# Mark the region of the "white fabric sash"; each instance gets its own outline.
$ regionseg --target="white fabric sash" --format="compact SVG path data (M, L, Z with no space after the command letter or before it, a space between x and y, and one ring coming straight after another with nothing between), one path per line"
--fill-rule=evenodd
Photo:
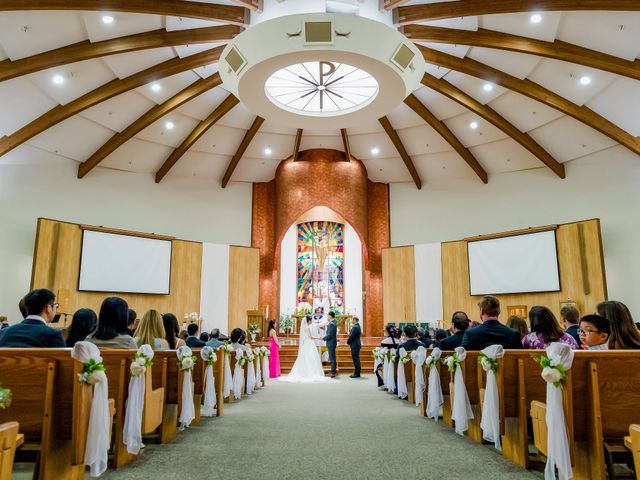
M485 393L482 408L481 421L480 425L483 432L483 438L489 442L493 442L496 449L501 450L499 398L497 382L495 373L488 364L481 362L482 367L486 372L486 378ZM500 359L504 357L504 349L502 345L492 345L482 350L481 353L494 360Z
M385 346L380 352L382 356L383 354L383 358L382 365L383 363L382 373L383 385L387 388L388 388L387 379L387 373L389 360L388 357L388 350Z
M223 350L224 352L224 363L225 361L224 371L223 397L228 399L233 389L233 381L231 368L230 363L231 358L230 354Z
M404 364L400 359L398 363L397 386L397 396L401 399L405 399L408 395L408 389L406 379ZM398 353L400 358L407 353L405 349L401 348Z
M573 477L570 454L569 442L567 432L563 402L562 387L557 387L552 383L548 382L546 396L546 421L548 432L547 442L548 446L547 459L545 470L545 480L556 479L555 471L557 467L559 480L567 480ZM555 341L547 347L546 352L552 366L561 364L567 372L572 366L574 353L569 345Z
M192 373L191 369L183 370L182 400L181 403L181 410L179 420L179 430L182 431L190 425L195 416L195 410L193 389L192 380ZM182 346L177 351L177 356L180 361L185 357L192 356L192 350L186 346Z
M145 377L146 373L146 368L145 372L135 375L130 376L123 434L123 442L127 447L127 452L133 455L138 455L141 448L144 446L142 442L142 419L144 407L144 401L146 385ZM150 345L146 344L140 347L137 352L148 360L152 360L154 356L154 352Z
M256 389L261 387L262 376L261 369L261 365L260 348L258 347L254 349L254 353L256 358L255 369L255 376L256 378L255 383L255 387Z
M393 393L395 389L395 361L391 361L391 358L388 362L387 367L387 389L388 391Z
M242 392L242 388L244 383L244 373L242 365L240 364L240 360L244 355L244 351L240 350L236 350L236 361L234 369L233 378L233 393L235 399L241 399Z
M374 359L374 363L373 372L375 373L380 365L384 363L383 362L381 355L382 355L381 350L383 349L379 349L378 352L379 352L378 356Z
M208 417L215 415L216 400L215 381L213 370L213 366L206 363L213 351L212 347L206 346L201 348L201 356L206 365L204 377L204 396L203 405L201 409L201 415Z
M254 361L247 358L248 365L247 372L246 390L249 395L253 394L256 384L256 377Z
M455 370L454 379L454 396L452 410L452 418L455 423L455 432L462 436L468 428L468 420L474 418L473 412L470 403L461 367L459 364ZM463 362L467 355L464 347L458 347L454 350L458 355L459 363Z
M91 382L94 386L85 450L84 463L90 467L90 474L94 477L100 476L107 469L108 453L110 442L110 426L111 420L108 396L108 381L104 371L95 371L92 376ZM72 358L84 364L91 359L99 363L103 362L99 350L93 343L82 341L76 343L71 353Z
M426 359L426 348L422 347L419 347L411 353L411 357L414 365L415 365L414 382L414 386L415 402L416 406L420 406L422 402L423 392L425 391L426 387L423 371L423 366Z
M441 356L441 351L438 347L434 347L430 356L433 360L430 366L429 371L426 414L428 418L431 418L437 421L440 415L440 410L443 403L443 395L441 386L440 375L436 365Z
M269 355L265 353L264 357L262 359L262 369L263 381L266 386L266 380L270 378L269 361Z

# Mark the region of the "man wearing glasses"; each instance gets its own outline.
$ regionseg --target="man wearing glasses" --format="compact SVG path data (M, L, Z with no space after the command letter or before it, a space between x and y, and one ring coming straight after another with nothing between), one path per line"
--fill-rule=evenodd
M58 305L54 293L46 289L38 289L30 292L25 296L24 301L27 311L27 317L21 322L0 331L0 347L23 348L65 348L66 346L61 332L48 326L56 314Z

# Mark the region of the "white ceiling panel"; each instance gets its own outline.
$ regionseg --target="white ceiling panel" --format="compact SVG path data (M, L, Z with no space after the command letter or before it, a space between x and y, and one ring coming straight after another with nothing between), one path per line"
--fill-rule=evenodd
M8 57L1 45L0 43L0 61L7 59Z
M604 135L569 117L565 116L561 118L532 131L530 135L548 151L558 162L564 162L584 156L611 146L617 143Z
M419 42L414 42L417 44L423 45L432 49L439 51L461 58L465 57L470 48L469 46L463 45L459 45L439 43Z
M56 102L46 95L39 89L27 78L22 77L2 82L0 82L0 135L8 135L57 106Z
M640 136L640 82L626 77L620 77L608 87L587 105L592 109L628 132L635 136Z
M165 145L176 149L200 122L190 117L174 112L170 112L137 134L136 138ZM165 127L167 122L172 122L174 126L172 130Z
M20 12L1 12L0 17L0 43L11 60L15 60L86 40L87 36L78 12L49 11L45 12L31 11L22 11Z
M227 42L217 42L213 43L203 43L184 45L178 45L173 47L180 58L188 57L194 54L202 52L219 46L226 45Z
M334 150L344 151L344 149L341 136L337 135L324 136L318 135L303 135L301 141L300 150L302 151L310 149L319 148L336 149ZM355 137L350 135L350 143L351 154L357 158L360 158L353 148L353 143L351 139Z
M594 50L603 52L633 61L640 52L640 12L569 12L564 14L558 33L558 39Z
M133 90L125 93L101 103L82 112L81 116L85 117L114 131L121 132L127 127L149 110L155 106L155 104Z
M214 153L219 155L232 156L235 154L246 132L245 130L236 128L227 127L217 124L206 132L192 147L191 150L207 153Z
M423 125L415 127L399 130L398 133L406 150L410 156L421 154L440 152L453 149L432 127L423 122Z
M466 30L475 31L478 27L478 16L470 16L468 17L460 17L440 20L424 22L420 22L417 24L448 28Z
M384 132L384 131L381 125L377 119L372 119L368 121L363 122L356 126L347 129L348 135L355 135Z
M37 147L72 159L81 162L88 158L113 135L112 131L85 118L78 116L74 116L52 127L29 140L30 144Z
M615 80L616 76L612 74L602 71L593 69L583 66L551 59L543 59L529 76L528 79L535 82L579 105L586 103L597 95ZM590 85L581 85L580 78L587 75L591 80Z
M445 123L458 139L467 147L496 141L501 139L506 138L506 134L499 129L472 112L470 112L445 120ZM472 122L478 122L478 128L474 129L469 127Z
M557 12L530 12L524 13L489 15L482 16L479 21L479 26L483 28L547 41L554 41L563 13ZM533 13L539 13L542 17L542 22L535 24L531 22L530 18Z
M216 183L221 179L231 158L230 156L225 156L191 151L187 151L182 157L171 169L163 181L163 182L178 177L197 177L210 179Z
M9 165L14 164L24 166L33 165L37 166L66 165L76 166L78 162L36 147L25 143L9 152L0 158L0 165ZM3 179L0 176L0 188Z
M135 14L120 12L114 12L102 11L100 12L82 12L81 14L91 41L95 42L128 35L149 31L162 29L162 16L157 15ZM113 24L105 24L101 18L106 14L114 18Z
M419 116L409 107L406 104L402 103L391 112L387 116L390 122L396 130L417 126L424 125L424 120Z
M510 137L503 140L473 147L470 150L489 174L543 167L545 166L540 160Z
M563 116L563 113L544 104L523 95L509 91L493 101L488 105L524 133L531 130Z
M453 151L448 151L425 155L425 154L412 157L414 164L423 182L423 188L429 189L431 185L434 185L444 180L455 179L465 179L481 181L475 173L459 155Z
M115 79L116 78L111 71L104 63L101 59L93 59L53 68L46 70L34 73L28 76L35 84L49 96L59 103L64 105L101 86ZM64 78L64 82L56 85L53 81L54 76L60 76Z
M221 119L217 124L240 129L248 130L257 116L249 110L241 103L236 106Z
M167 31L185 30L189 29L206 27L224 25L224 23L190 18L176 17L172 16L168 16L166 19L166 27ZM211 2L203 2L206 3L213 3Z
M501 50L477 47L472 47L468 53L468 57L521 79L525 78L530 74L540 61L540 57L531 55Z
M165 47L163 48L158 48L141 51L125 53L104 57L104 60L118 78L124 78L163 62L174 58L175 54L172 48Z
M380 133L361 135L354 135L350 136L350 146L351 154L360 160L380 158L392 158L399 155L393 144L385 132L380 132ZM374 154L370 151L376 146L379 150L379 154Z
M427 87L423 87L413 92L416 97L440 120L453 117L464 113L468 111L464 106L433 90Z
M298 129L280 124L275 121L266 119L262 124L260 130L261 133L270 133L274 134L287 135L295 137Z
M192 71L186 71L181 73L160 79L156 82L152 82L137 88L134 90L148 99L158 104L162 103L169 99L199 79ZM158 91L154 91L152 87L156 83L162 88Z
M245 153L247 157L271 160L281 160L292 155L295 137L288 135L282 135L270 133L265 133L260 131L254 136ZM270 148L272 152L269 156L265 151L266 148Z
M441 78L445 75L450 71L450 69L438 66L431 64L427 64L426 67L425 72L437 78Z
M210 115L221 102L228 96L228 92L220 88L215 88L205 92L192 100L183 105L176 110L178 112L199 120L203 120Z
M507 90L500 86L465 74L454 71L450 71L444 78L444 79L472 97L473 98L483 104L485 104L495 99L507 91ZM485 85L492 85L492 90L488 92L483 89Z
M163 145L134 138L127 142L102 161L100 165L102 167L141 173L155 174L165 160L171 153L174 149Z
M392 182L413 182L412 178L403 161L398 155L393 157L379 158L372 158L363 160L369 179L375 182L389 183Z
M238 164L231 179L231 182L267 182L272 180L275 176L275 172L280 160L266 159L259 159L248 157L243 157Z
M203 78L207 78L214 74L214 73L218 72L218 63L214 63L214 64L205 65L192 70L200 77Z

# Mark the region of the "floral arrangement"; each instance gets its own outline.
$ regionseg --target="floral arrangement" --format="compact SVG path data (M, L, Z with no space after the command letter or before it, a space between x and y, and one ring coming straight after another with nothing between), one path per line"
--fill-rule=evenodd
M460 362L459 358L458 353L454 353L454 354L445 358L443 362L447 367L449 371L449 372L453 373L457 370L456 369Z
M498 367L498 363L497 359L492 358L481 352L480 352L478 356L478 363L481 365L485 372L491 371L495 373Z
M212 349L209 353L208 358L206 358L206 361L209 366L212 366L217 360L217 355Z
M298 304L298 307L296 311L298 315L302 315L309 314L311 313L312 307L308 302L302 302Z
M104 372L105 370L104 364L102 362L98 362L94 359L90 358L84 365L83 372L78 374L79 381L90 385L94 385L100 381L100 379L96 373L101 371Z
M427 368L431 368L437 361L437 359L432 355L428 355L425 361L425 364Z
M242 366L243 366L247 359L247 355L241 350L237 350L236 353L236 361L237 365Z
M382 347L379 352L382 360L384 361L385 358L389 359L389 349L386 347Z
M252 352L245 355L247 359L249 362L253 362L255 359L255 354Z
M389 357L389 361L394 364L397 356L397 351L394 349L390 349L388 352Z
M227 342L226 342L220 347L228 357L230 355L234 350L234 348Z
M177 365L178 363L179 370L184 371L188 371L192 370L195 365L197 358L195 355L187 355L178 360Z
M263 358L267 355L269 351L267 347L263 346L261 347L257 347L254 349L254 353L261 359Z
M140 352L136 352L133 360L130 366L130 371L132 376L136 376L145 374L148 367L152 366L152 360Z
M372 350L372 353L375 361L379 361L383 360L383 355L381 351L382 349L381 347L377 347Z
M398 360L404 364L409 362L410 360L411 362L411 357L410 352L406 352L403 354L401 353Z
M262 346L261 348L260 346L261 351L263 354L263 356L265 356L269 357L270 355L270 351L266 346Z
M562 384L566 381L567 375L565 368L561 363L557 363L546 356L540 356L532 358L543 368L541 375L544 380L549 383L553 383L554 386L558 387L562 387Z
M7 388L4 388L0 387L0 409L5 409L9 407L11 405L12 397L11 391Z
M279 324L280 326L280 331L283 332L292 331L295 325L294 321L292 317L287 315L281 315Z
M247 329L250 334L254 335L258 333L260 333L261 330L257 323L250 323Z

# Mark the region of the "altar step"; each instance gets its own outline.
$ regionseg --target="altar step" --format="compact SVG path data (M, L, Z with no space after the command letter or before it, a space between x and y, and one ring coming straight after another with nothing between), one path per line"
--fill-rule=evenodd
M344 344L337 347L336 354L337 369L339 374L350 374L354 372L354 368L352 360L350 348ZM294 345L283 345L280 350L280 364L282 373L289 373L295 362L298 352L298 346ZM360 352L361 369L363 373L368 373L373 371L374 360L371 352L374 346L363 346ZM323 366L325 373L330 373L330 363L324 363Z

